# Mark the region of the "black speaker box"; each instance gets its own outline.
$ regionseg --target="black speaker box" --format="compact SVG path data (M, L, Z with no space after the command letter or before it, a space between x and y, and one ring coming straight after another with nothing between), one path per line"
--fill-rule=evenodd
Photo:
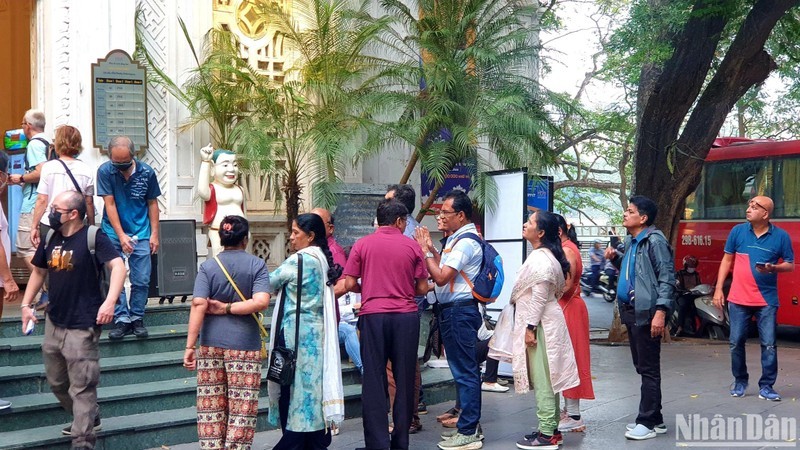
M195 278L197 273L196 228L195 220L161 220L159 224L160 247L158 253L152 256L152 268L149 293L149 297L162 297L187 296L192 294Z

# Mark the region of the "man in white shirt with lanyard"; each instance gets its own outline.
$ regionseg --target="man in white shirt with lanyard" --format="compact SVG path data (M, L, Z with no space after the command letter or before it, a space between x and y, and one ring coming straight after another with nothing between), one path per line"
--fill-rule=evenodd
M455 381L462 410L457 423L458 433L439 444L439 448L446 450L469 450L481 448L483 436L479 429L481 409L481 387L480 370L476 357L477 332L483 321L470 286L464 276L472 280L478 275L483 257L480 243L471 238L461 238L467 233L478 235L476 227L471 223L472 213L472 202L464 191L452 190L446 194L439 215L445 229L453 234L448 239L440 256L433 246L427 229L421 228L417 236L426 258L426 264L431 278L436 285L435 291L442 308L439 323L448 363Z

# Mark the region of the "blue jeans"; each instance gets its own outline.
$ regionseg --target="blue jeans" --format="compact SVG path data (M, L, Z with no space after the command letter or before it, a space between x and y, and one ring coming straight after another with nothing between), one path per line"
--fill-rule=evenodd
M459 433L469 435L474 434L479 423L481 412L481 387L480 370L476 355L477 331L482 323L482 319L477 307L473 305L446 307L442 309L439 320L440 331L447 358L456 386L458 398L462 410L457 423Z
M114 319L115 323L130 323L143 318L148 297L151 272L151 257L149 240L140 240L135 247L132 255L127 255L123 253L120 244L112 240L112 242L122 258L127 259L129 268L129 276L131 287L131 298L129 304L124 287L115 308Z
M338 328L339 342L344 344L346 351L356 368L363 374L363 368L361 358L360 344L356 328L354 325L346 322L340 322Z
M761 348L761 355L762 375L759 381L759 388L772 387L776 381L778 369L776 339L776 326L777 306L762 306L758 307L737 305L733 303L728 303L728 309L730 321L730 345L732 368L732 373L736 382L747 384L749 379L746 362L745 346L748 336L748 325L754 316L756 320Z

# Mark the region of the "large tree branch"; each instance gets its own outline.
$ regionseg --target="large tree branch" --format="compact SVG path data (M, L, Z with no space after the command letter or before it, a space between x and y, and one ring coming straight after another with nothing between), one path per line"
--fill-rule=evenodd
M579 164L578 162L560 159L561 158L556 158L556 164L563 166L574 167L580 170L593 174L615 175L620 172L617 170L610 170L596 169L592 166L588 166L584 164Z
M727 14L715 14L708 12L713 8L720 8L726 4L733 9L737 0L696 0L690 16L683 28L673 41L673 53L660 70L654 67L641 69L659 72L654 80L647 77L649 84L639 87L646 91L646 99L640 102L639 134L636 147L636 179L652 178L658 170L666 164L666 147L677 138L679 130L689 110L695 102L710 68L723 30L729 19Z
M704 159L712 142L735 103L753 86L764 81L776 64L764 49L765 43L778 21L793 7L797 6L800 0L757 0L744 19L720 65L696 102L687 121L686 116L694 101L694 97L700 93L722 29L727 25L730 15L707 8L704 15L702 8L732 6L739 4L732 0L719 0L715 6L713 0L695 0L695 11L676 40L674 53L665 65L643 112L638 132L636 148L636 192L653 198L659 206L660 212L655 224L669 237L674 240L687 195L698 185ZM685 121L682 132L678 138L681 124Z
M691 154L687 156L701 160L705 158L718 131L722 126L728 114L739 99L752 87L766 80L770 73L777 68L775 61L764 49L766 41L779 20L791 8L799 4L799 0L759 0L753 7L738 31L719 68L699 99L689 118L678 142L680 148L688 148Z
M597 226L597 221L596 223L595 219L579 208L570 204L566 203L563 203L563 206L568 209L575 211L579 216L579 222L580 220L580 216L582 216L586 218L589 222Z
M566 188L591 188L600 189L613 192L615 193L619 191L620 187L620 182L611 182L587 179L578 179L576 180L567 180L554 182L554 190Z
M559 155L565 151L581 142L594 138L597 134L597 129L588 129L575 136L569 136L565 133L563 136L565 141L553 149L555 155Z

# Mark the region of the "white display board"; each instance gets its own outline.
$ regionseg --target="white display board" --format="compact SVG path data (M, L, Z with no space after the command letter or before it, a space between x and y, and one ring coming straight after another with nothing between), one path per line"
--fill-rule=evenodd
M502 257L505 279L502 291L495 303L491 304L488 311L495 319L504 306L508 304L517 271L524 261L526 250L526 242L522 236L522 227L526 218L527 182L527 171L523 169L510 170L488 173L493 179L497 186L498 192L498 204L491 210L487 208L484 219L484 237L488 243L492 244Z
M522 235L522 228L527 216L527 171L522 169L488 173L496 183L499 194L498 203L491 211L487 208L484 224L484 237L498 252L502 256L505 279L502 291L495 303L491 304L487 309L488 314L496 319L501 311L509 302L511 293L516 277L516 273L523 263L527 253L527 244ZM498 373L504 376L512 376L511 364L500 362Z
M504 241L511 240L521 241L522 224L524 223L527 197L527 170L514 170L513 171L491 172L489 174L497 186L498 198L498 204L491 210L487 209L485 216L484 238L490 242L500 240Z

